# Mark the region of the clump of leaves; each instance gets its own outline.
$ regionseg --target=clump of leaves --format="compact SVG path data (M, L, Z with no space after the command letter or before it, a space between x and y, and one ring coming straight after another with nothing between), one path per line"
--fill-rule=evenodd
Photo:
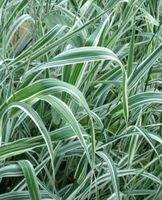
M161 56L162 52L161 35L161 1L141 0L105 0L101 1L83 0L65 1L23 0L19 1L13 0L1 0L0 5L0 88L0 192L0 199L30 199L34 200L45 199L79 200L96 199L102 200L109 199L142 199L153 200L161 198L161 168L162 120L161 109L162 97L161 86L162 82L161 75Z

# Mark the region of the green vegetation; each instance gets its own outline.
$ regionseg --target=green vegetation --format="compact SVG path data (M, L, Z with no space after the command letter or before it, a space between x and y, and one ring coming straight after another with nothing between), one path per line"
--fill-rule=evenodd
M41 200L129 200L162 200L162 195L162 91L162 57L162 1L158 0L28 0L0 0L0 149L0 200Z

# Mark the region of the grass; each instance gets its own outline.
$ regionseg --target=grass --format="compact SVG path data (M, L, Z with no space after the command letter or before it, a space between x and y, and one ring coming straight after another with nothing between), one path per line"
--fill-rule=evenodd
M161 79L162 29L161 25L162 15L161 11L162 5L161 0L95 0L61 0L57 1L53 0L0 0L0 7L0 124L0 200L11 200L17 199L28 200L51 199L62 200L142 200L157 200L162 198L162 177L161 173L162 163L162 105Z

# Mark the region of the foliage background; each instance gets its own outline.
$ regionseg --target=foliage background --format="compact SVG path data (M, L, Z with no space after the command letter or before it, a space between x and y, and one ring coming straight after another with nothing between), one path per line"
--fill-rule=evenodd
M92 199L107 200L132 199L160 200L162 195L162 159L162 117L161 110L162 94L161 90L162 84L161 58L162 50L162 30L161 26L162 18L162 0L156 0L46 0L0 0L0 148L0 199L28 199L37 200L42 199L83 200Z

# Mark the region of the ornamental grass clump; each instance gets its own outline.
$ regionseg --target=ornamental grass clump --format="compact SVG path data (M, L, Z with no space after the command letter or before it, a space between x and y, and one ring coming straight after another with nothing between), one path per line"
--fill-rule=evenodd
M162 42L161 12L162 4L160 0L155 1L149 0L106 0L100 1L86 0L71 0L67 1L43 0L0 0L0 125L0 200L12 200L16 199L25 200L51 200L142 200L157 200L162 198L162 177L161 173L162 165L162 74L161 68Z

